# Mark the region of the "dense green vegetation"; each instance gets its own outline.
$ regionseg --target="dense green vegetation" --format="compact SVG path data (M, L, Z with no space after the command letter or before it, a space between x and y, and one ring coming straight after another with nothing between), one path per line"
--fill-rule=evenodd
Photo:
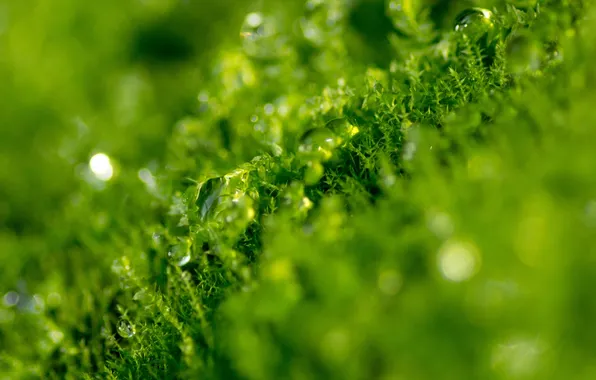
M180 378L235 379L596 379L596 302L592 293L596 283L596 92L596 7L587 1L543 0L373 0L147 1L0 0L0 379L157 379Z

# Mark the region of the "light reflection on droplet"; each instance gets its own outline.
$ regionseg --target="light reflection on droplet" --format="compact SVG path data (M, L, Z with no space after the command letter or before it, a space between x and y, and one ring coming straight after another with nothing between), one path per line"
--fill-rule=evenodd
M168 253L168 257L177 265L181 267L189 263L191 259L190 250L187 242L183 241L180 244L174 245L169 249Z
M9 291L4 295L3 300L4 304L8 307L12 307L19 303L20 296L17 292L13 291Z
M472 243L455 240L447 240L440 248L438 254L438 264L440 272L445 279L455 282L460 282L468 280L478 271L480 264L480 257L476 247Z
M106 181L110 180L113 176L113 167L110 159L105 153L99 153L92 156L89 162L89 167L95 177L102 181Z
M123 320L122 320L118 322L117 331L118 333L121 337L126 338L130 338L135 335L135 329L133 325L127 321Z
M335 134L329 128L312 128L303 134L300 140L300 144L298 148L298 156L305 161L325 161L331 158L333 150L337 145L339 141Z
M484 30L484 29L493 27L492 20L492 12L486 9L478 8L473 8L462 11L457 17L456 20L455 31L463 31L471 28L480 29Z

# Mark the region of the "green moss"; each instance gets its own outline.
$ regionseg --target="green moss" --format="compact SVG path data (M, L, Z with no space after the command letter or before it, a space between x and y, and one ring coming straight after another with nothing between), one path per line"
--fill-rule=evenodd
M0 0L0 277L0 379L61 378L365 379L592 379L596 374L592 365L596 310L591 293L596 273L596 162L593 157L595 30L590 21L596 10L590 2L528 1L304 1L134 2L106 1L87 6L73 0L13 2Z

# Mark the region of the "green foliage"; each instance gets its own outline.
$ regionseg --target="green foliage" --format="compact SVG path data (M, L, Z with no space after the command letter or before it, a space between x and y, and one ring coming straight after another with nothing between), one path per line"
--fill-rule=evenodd
M0 1L0 296L0 379L140 379L195 378L224 379L594 379L595 306L591 292L596 276L596 161L593 154L594 128L596 29L591 24L596 8L588 1L293 0L289 1L104 1L91 4L69 0Z

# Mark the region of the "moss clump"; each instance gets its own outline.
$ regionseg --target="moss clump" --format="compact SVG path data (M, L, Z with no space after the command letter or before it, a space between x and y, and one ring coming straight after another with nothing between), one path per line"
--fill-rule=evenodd
M592 359L596 311L591 293L595 276L596 183L592 141L596 141L593 91L596 30L589 21L596 10L589 2L529 1L308 1L130 2L110 0L91 5L71 0L17 2L0 0L0 255L3 269L0 281L0 378L129 378L298 379L302 378L529 379L595 378Z

